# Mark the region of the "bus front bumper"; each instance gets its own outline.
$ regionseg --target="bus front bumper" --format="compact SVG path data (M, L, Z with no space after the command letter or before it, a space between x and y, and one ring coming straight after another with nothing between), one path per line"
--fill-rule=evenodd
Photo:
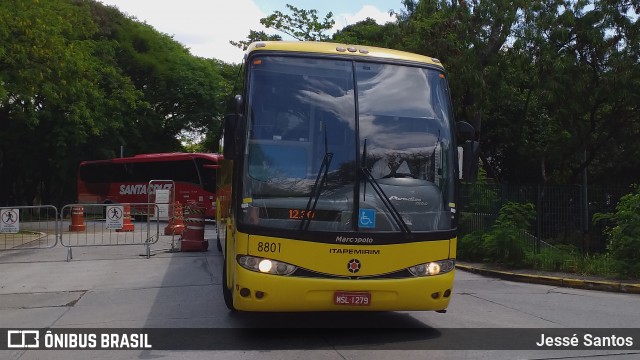
M267 312L278 311L404 311L441 311L447 308L451 296L455 270L445 274L430 276L401 279L327 279L294 277L263 274L239 268L236 274L235 288L233 294L234 307L238 310Z

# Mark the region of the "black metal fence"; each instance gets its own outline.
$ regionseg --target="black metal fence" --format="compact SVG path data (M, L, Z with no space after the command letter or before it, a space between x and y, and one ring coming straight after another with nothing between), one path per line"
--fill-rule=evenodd
M506 202L531 203L536 207L536 219L526 233L528 240L546 243L554 245L559 244L574 245L584 253L603 252L606 248L606 238L603 232L607 224L593 222L593 214L598 213L614 212L620 197L630 192L630 188L616 187L590 186L586 189L580 185L545 185L485 184L467 184L461 183L459 203L461 211L461 219L459 224L460 236L476 231L488 231L496 220L500 209Z

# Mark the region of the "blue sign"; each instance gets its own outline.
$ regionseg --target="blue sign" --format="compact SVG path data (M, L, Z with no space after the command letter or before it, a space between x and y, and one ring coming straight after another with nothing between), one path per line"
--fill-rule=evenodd
M375 228L375 210L373 209L361 209L359 210L358 223L359 227L366 228Z

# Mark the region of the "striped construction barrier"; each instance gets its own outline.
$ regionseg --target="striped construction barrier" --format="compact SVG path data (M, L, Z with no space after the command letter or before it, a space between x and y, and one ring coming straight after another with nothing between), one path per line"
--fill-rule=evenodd
M204 238L205 224L205 208L206 207L191 203L186 205L184 209L184 219L185 227L180 240L180 251L207 251L208 247L208 241Z
M182 205L179 201L171 205L172 210L172 214L169 219L168 223L164 230L164 235L181 235L185 230L183 209Z

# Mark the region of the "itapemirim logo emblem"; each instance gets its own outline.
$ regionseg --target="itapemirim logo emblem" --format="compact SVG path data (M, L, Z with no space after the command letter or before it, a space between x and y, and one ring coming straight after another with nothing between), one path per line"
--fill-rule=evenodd
M360 270L361 266L361 262L357 259L351 259L348 263L347 265L348 271L352 273L356 273Z

